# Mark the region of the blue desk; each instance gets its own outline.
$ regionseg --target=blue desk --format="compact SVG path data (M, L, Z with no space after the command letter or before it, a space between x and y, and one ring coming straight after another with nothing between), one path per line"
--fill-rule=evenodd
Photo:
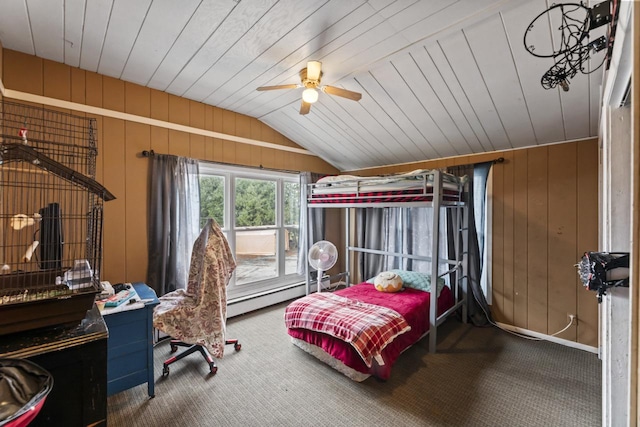
M102 313L109 332L107 358L107 396L111 395L146 382L148 386L148 395L154 398L154 371L153 348L153 310L159 301L153 289L142 283L133 283L139 299L148 301L141 308L108 314Z

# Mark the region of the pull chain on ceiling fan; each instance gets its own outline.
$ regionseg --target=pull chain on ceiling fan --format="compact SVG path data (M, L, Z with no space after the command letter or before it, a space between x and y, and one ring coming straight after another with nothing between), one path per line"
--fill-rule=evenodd
M357 101L361 100L362 94L333 86L325 85L321 86L320 83L322 75L321 66L321 62L317 61L309 61L306 68L302 69L299 74L301 80L301 84L290 84L258 87L257 90L262 91L299 88L304 87L305 89L302 94L302 102L300 110L300 114L308 114L312 103L316 102L318 98L318 90L328 94L345 98Z

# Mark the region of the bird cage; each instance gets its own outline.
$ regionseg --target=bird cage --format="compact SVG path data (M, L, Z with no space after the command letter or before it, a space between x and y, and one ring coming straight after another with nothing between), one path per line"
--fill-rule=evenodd
M2 101L0 113L0 335L58 324L80 322L92 305L96 293L100 291L100 275L102 240L103 202L114 199L113 195L95 180L97 150L95 136L96 120L33 106Z

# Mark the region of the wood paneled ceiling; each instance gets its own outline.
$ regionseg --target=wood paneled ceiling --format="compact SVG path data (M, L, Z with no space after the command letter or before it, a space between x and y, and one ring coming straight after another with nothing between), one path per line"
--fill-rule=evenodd
M602 69L590 74L579 74L570 82L570 91L542 89L539 79L553 63L551 59L531 56L523 47L523 33L533 18L552 5L551 0L128 0L3 0L0 4L0 40L6 48L42 57L255 117L343 171L429 159L560 142L597 136ZM323 83L363 93L359 103L322 93L308 115L299 115L301 89L257 92L258 86L300 83L299 72L309 60L322 61ZM551 44L553 22L548 29L536 44ZM604 51L592 58L595 65L601 62Z

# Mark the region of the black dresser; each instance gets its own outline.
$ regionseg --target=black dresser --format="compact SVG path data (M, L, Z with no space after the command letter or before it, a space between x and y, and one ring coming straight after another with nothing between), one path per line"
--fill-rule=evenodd
M29 427L48 426L107 426L107 342L108 334L106 325L98 309L94 306L79 325L63 325L0 336L0 357L11 358L26 358L39 365L51 373L54 380L54 385L41 410Z

